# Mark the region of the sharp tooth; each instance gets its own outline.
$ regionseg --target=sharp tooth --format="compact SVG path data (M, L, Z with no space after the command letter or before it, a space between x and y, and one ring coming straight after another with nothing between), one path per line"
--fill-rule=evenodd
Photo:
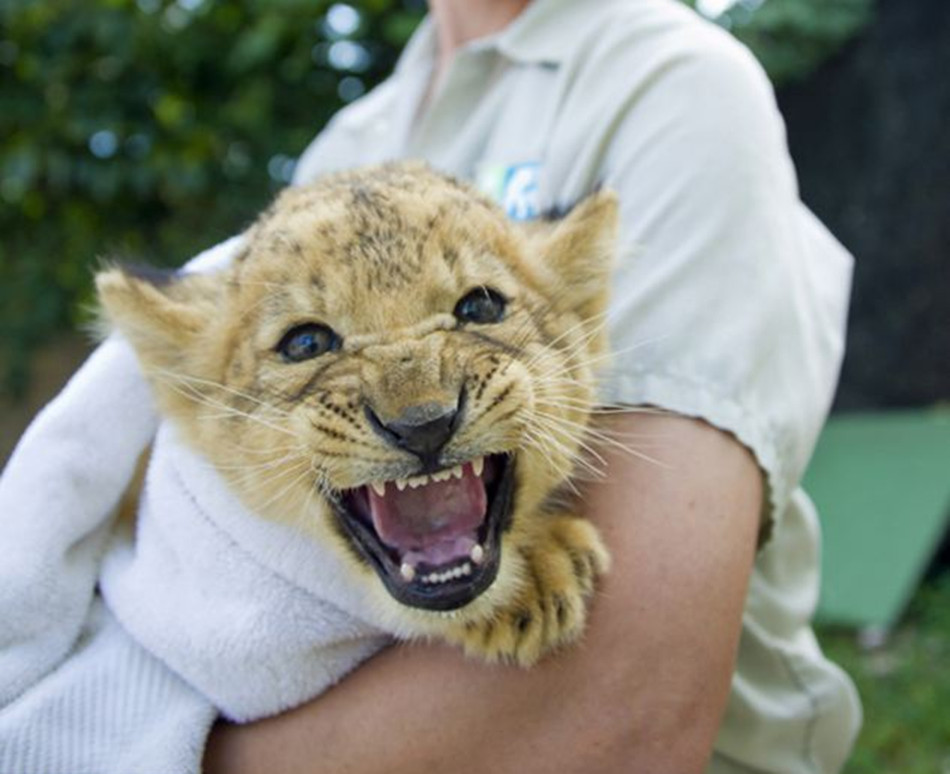
M483 562L484 558L484 549L480 544L476 544L476 545L472 547L470 554L470 558L475 565L479 565Z
M406 562L402 562L400 569L400 573L403 579L408 583L413 581L416 575L415 568L410 564Z
M437 482L442 482L446 480L450 477L451 473L450 471L441 471L436 473L432 474L432 479Z
M456 465L450 472L452 476L453 476L457 479L461 479L464 474L463 469L461 465Z
M401 491L405 490L407 483L406 479L401 478L397 478L394 482L396 485L398 490Z
M467 561L461 568L461 574L467 576L471 573L472 569L470 564Z
M371 481L370 486L376 494L380 497L385 497L385 486L386 486L384 481Z
M484 467L484 457L480 457L472 461L472 466L475 477L481 477Z
M408 479L408 485L412 488L416 488L427 485L431 481L428 475L423 474L423 475L418 476Z

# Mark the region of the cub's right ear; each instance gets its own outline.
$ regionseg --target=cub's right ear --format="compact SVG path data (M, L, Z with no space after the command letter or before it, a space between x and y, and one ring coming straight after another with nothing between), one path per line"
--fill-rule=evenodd
M198 337L215 319L226 281L221 275L165 273L158 270L123 267L114 267L98 273L95 280L100 305L108 322L127 338L146 368L180 370L197 345Z
M561 218L551 222L542 251L545 265L552 269L562 286L555 293L562 303L585 318L593 319L603 314L607 306L609 278L612 268L618 229L619 207L617 195L610 190L601 190L586 197Z

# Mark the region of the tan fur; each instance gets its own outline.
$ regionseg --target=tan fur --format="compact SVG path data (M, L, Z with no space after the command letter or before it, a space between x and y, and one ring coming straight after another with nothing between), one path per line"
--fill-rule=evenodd
M546 652L579 637L595 578L607 568L607 553L590 523L548 505L578 463L595 394L592 362L605 348L602 319L616 223L616 201L609 192L592 195L558 223L525 227L510 223L496 206L469 187L416 164L394 164L326 177L314 185L286 190L248 232L246 251L221 275L184 277L159 286L116 268L98 275L97 283L103 308L137 350L165 414L177 423L192 446L212 460L243 500L264 518L290 524L320 541L334 541L351 559L353 581L364 586L399 637L432 636L458 643L470 654L529 665ZM514 452L518 461L518 494L512 527L503 537L501 569L489 591L452 615L403 607L387 594L373 571L355 556L332 523L323 493L416 474L412 456L385 443L369 426L362 405L368 400L384 422L421 402L454 402L464 384L469 400L465 422L447 446L446 455L459 462L490 453ZM288 328L310 321L327 324L343 338L342 349L302 363L285 363L274 349ZM479 286L493 286L510 300L507 318L494 325L459 327L451 312L462 295Z

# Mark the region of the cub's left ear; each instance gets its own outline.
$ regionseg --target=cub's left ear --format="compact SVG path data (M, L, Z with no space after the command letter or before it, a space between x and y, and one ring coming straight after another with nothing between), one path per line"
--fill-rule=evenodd
M592 318L606 311L610 277L616 245L618 221L618 197L613 191L598 191L581 201L564 217L552 225L542 246L542 255L545 267L555 273L560 286L555 292L558 305L575 311L585 318Z
M151 269L116 267L100 272L95 279L99 301L106 319L127 338L145 367L182 371L196 348L199 337L216 319L227 280L220 275L165 273Z

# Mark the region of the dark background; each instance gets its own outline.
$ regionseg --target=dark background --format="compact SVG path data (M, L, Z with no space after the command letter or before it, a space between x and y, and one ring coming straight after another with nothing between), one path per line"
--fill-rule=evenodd
M950 5L942 0L878 0L874 21L805 81L779 89L779 102L787 123L789 143L798 171L803 199L855 255L856 264L847 353L836 405L840 410L916 406L950 401Z

